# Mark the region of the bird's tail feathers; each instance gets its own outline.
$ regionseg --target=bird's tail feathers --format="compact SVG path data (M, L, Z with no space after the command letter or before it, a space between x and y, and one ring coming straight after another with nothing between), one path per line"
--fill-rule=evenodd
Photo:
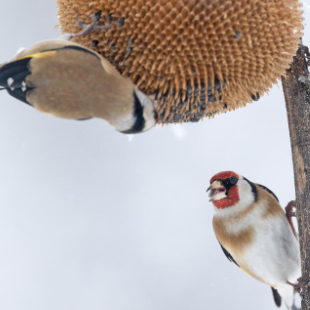
M281 307L282 299L279 293L275 288L271 287L275 303L277 307Z
M26 81L26 77L30 74L29 65L29 61L31 60L31 56L26 58L23 58L15 61L4 64L0 69L0 90L6 89L12 96L28 104L26 97L27 91L32 89L31 87L27 86Z
M30 74L29 67L28 69L29 63L29 62L31 58L24 58L11 62L7 63L0 68L0 86L6 88L19 87L23 86L21 84L25 79L26 76Z

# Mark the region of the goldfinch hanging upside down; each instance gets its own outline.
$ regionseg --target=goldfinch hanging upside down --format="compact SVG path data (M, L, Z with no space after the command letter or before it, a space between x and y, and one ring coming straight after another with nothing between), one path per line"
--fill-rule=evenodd
M211 184L207 191L210 191L209 196L214 206L213 229L225 255L240 268L256 279L271 286L276 305L280 307L282 298L288 309L294 309L294 285L300 273L300 259L298 238L293 226L282 209L275 194L264 186L252 183L242 176L231 171L215 174L210 180Z
M51 114L57 117L69 119L87 119L95 117L104 119L119 131L125 133L137 133L145 131L153 127L157 119L155 108L150 99L137 88L129 79L122 76L109 62L96 52L75 43L63 40L48 40L36 44L20 52L9 62L0 65L0 89L5 89L12 96L34 107L39 111ZM94 31L108 29L113 23L106 26L100 26L99 20L102 14L98 12L92 15L93 23L85 26L82 21L77 21L84 29L81 33L68 35L70 39L75 36L87 35Z

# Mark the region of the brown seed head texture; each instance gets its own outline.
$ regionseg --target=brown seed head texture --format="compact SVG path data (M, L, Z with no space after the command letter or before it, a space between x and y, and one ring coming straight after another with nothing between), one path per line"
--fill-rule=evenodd
M91 23L90 14L102 9L101 25L108 24L111 18L115 21L111 29L98 31L88 36L75 38L74 41L93 49L109 60L123 75L129 77L141 90L149 95L155 95L160 103L158 109L160 123L196 121L206 116L212 116L218 113L232 110L244 106L254 98L267 92L271 87L284 74L297 50L303 27L301 6L298 0L92 0L57 0L59 11L59 17L62 33L76 33L82 30L75 22L76 14L86 23Z

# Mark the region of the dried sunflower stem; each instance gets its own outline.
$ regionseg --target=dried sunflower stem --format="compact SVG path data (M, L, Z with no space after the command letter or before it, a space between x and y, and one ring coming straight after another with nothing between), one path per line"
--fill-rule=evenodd
M299 232L300 252L303 284L310 283L310 83L307 57L309 54L308 46L300 45L296 55L293 59L291 66L282 78L283 89L285 97L291 143L292 155L294 171L297 217ZM304 285L301 293L303 310L310 310L310 286Z

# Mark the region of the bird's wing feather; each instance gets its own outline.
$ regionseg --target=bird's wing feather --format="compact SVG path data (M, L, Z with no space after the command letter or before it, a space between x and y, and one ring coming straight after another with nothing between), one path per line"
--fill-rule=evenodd
M281 304L282 300L280 295L278 291L272 287L271 287L275 303L278 306L276 307L281 307Z
M239 267L240 267L233 257L221 244L222 243L219 243L224 253L228 260L234 263Z
M279 199L278 198L271 190L264 186L260 184L257 184L257 186L258 186L266 191L270 194L279 202Z

